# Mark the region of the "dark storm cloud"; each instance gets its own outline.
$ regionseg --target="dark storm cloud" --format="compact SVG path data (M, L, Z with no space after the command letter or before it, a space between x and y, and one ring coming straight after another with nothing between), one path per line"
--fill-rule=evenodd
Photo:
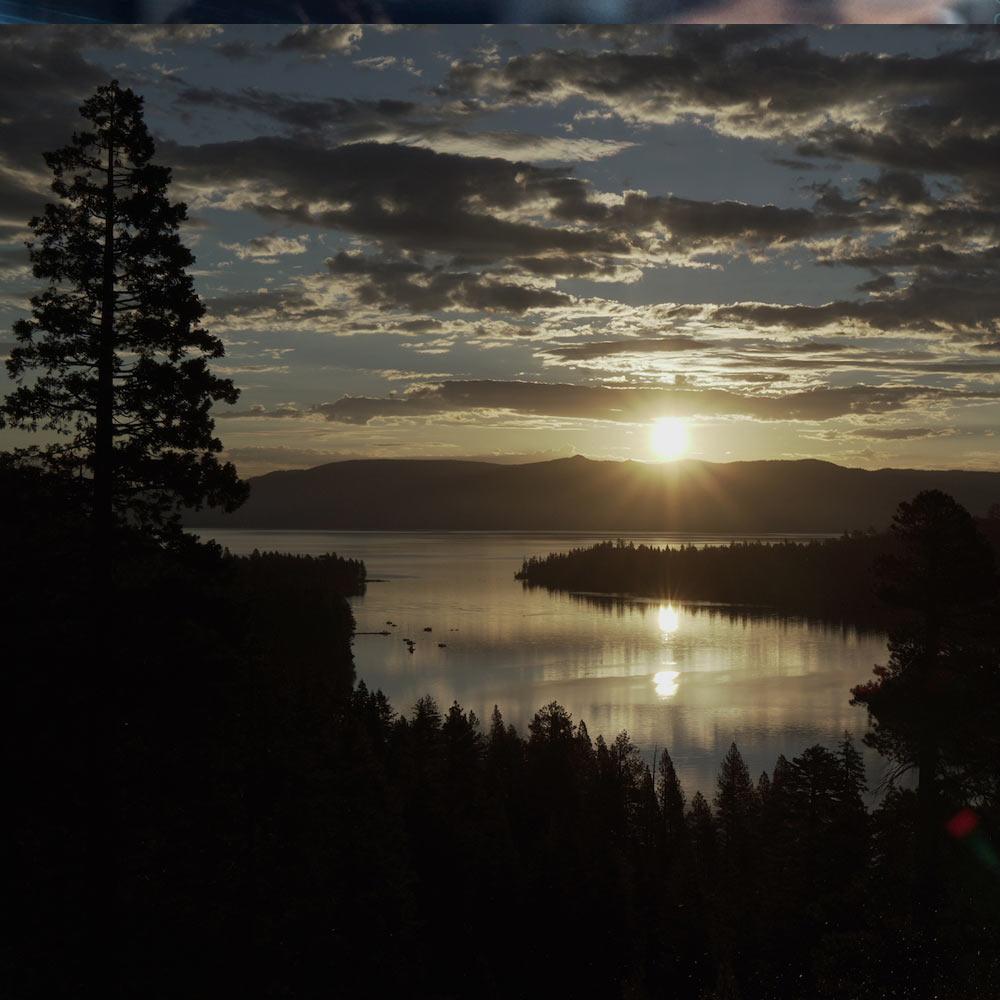
M821 421L845 416L893 412L918 403L966 399L994 399L1000 394L919 386L860 386L810 389L778 396L741 394L725 390L648 387L617 387L512 381L458 380L414 387L404 395L384 397L345 396L334 402L317 406L314 410L330 421L363 425L376 418L410 418L471 411L507 411L530 416L644 423L663 416L749 417L765 421L780 420Z

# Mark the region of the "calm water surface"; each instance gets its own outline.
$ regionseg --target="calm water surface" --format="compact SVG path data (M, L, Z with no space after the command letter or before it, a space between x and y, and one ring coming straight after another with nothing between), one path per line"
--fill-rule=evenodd
M216 531L205 533L238 553L259 549L314 554L329 552L365 560L371 581L366 596L351 600L359 633L389 630L390 636L357 634L353 644L358 677L385 691L399 711L429 692L446 708L454 699L486 720L495 705L522 731L539 706L556 700L587 725L592 736L627 730L649 759L656 747L668 746L687 791L711 790L719 762L730 742L736 739L754 775L772 767L779 752L791 757L813 742L833 743L846 728L860 738L865 723L864 712L848 705L850 686L869 677L873 665L886 659L885 637L792 620L754 616L738 609L702 604L601 600L524 589L513 577L525 557L586 545L608 536L567 533ZM736 536L629 535L650 544L719 544ZM868 753L870 777L878 777L878 762ZM415 640L412 654L403 638Z

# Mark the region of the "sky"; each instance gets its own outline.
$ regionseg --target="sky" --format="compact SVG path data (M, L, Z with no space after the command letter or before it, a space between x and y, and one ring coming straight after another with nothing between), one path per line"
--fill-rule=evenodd
M194 250L196 286L209 309L206 326L225 341L227 355L213 366L243 390L239 403L214 410L226 454L246 476L351 457L427 457L525 461L573 455L653 461L679 455L712 461L813 457L858 467L1000 468L1000 201L1000 50L995 32L968 27L366 26L12 26L0 29L0 355L11 349L10 328L37 289L24 248L28 220L51 197L42 153L68 141L82 100L112 76L143 95L159 161L173 168L170 196L189 205L183 239ZM0 447L25 444L25 434L0 430Z

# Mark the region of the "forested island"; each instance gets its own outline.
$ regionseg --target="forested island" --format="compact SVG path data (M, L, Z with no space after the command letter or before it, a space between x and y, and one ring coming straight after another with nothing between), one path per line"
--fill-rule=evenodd
M713 603L735 606L748 613L792 615L865 628L886 629L898 618L891 605L877 598L877 568L899 554L897 540L890 531L847 532L839 538L804 541L739 541L723 545L659 547L619 539L525 560L516 576L525 586L569 591L582 595L611 595ZM1000 508L993 517L977 519L977 527L996 553L1000 553Z

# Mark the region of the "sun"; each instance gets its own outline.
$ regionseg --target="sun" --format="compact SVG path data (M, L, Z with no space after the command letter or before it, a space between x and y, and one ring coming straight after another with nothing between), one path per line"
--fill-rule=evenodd
M654 422L651 428L650 441L652 450L659 458L667 460L677 459L684 455L688 448L689 436L686 422L679 418L663 418Z

